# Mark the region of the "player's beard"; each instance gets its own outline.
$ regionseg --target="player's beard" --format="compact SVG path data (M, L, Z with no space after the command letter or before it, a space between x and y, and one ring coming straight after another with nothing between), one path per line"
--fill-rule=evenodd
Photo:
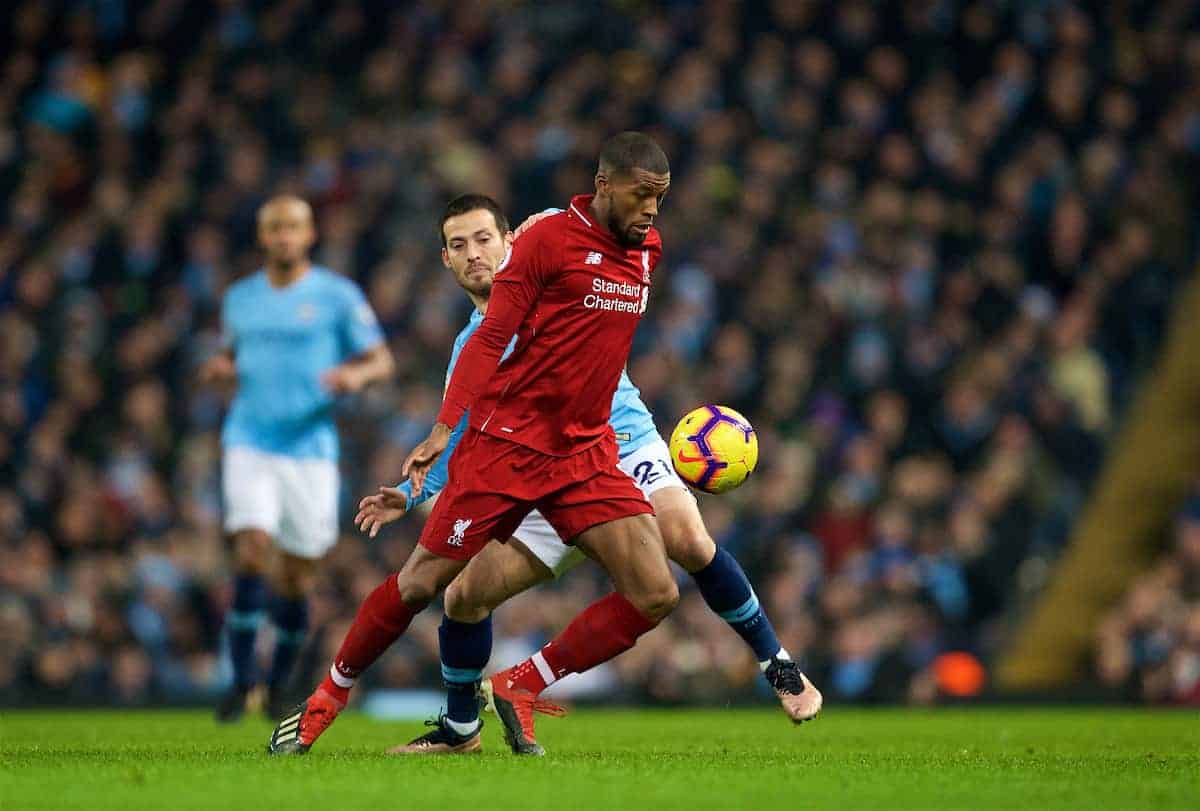
M622 224L614 211L610 210L607 224L609 231L617 237L618 242L627 247L637 247L643 244L645 236L634 236L629 226L622 227Z
M461 287L468 292L486 299L489 296L493 286L493 274L489 274L477 280L473 278L469 270L459 280Z
M304 252L296 252L294 255L290 252L281 252L269 257L269 264L280 271L288 272L293 270L304 262Z

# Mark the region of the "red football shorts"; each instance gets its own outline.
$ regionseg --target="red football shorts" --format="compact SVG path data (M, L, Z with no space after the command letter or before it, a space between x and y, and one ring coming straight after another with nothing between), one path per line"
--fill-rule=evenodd
M526 447L469 428L454 450L448 469L448 481L423 528L419 544L440 557L463 560L473 558L491 539L506 541L529 512L537 508L561 537L570 541L590 527L629 516L654 513L651 506L633 480L618 468L615 439L609 439L568 457L549 456Z

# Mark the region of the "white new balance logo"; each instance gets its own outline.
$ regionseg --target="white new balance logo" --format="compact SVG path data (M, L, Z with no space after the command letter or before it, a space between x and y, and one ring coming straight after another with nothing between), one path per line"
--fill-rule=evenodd
M585 259L584 264L589 265L601 265L602 255L600 252L590 252Z
M463 547L465 533L472 523L472 519L457 519L454 523L452 536L447 541L448 545L459 547Z

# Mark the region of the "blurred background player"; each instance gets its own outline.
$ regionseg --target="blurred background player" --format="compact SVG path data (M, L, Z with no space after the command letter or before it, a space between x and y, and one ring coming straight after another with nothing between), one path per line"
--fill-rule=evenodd
M226 531L232 535L235 579L233 600L225 623L233 669L233 685L215 710L219 721L235 721L244 714L250 693L260 681L255 654L256 635L267 614L276 628L276 643L268 678L267 713L274 718L284 710L283 690L308 629L306 596L318 561L337 542L338 440L333 414L336 397L392 375L393 362L374 313L356 283L310 262L308 254L316 239L312 210L305 200L282 195L269 200L258 212L258 237L266 258L264 269L230 286L223 300L222 319L225 348L201 368L203 382L237 386L224 424L222 472Z
M609 418L619 444L620 468L631 476L652 504L668 556L691 574L707 604L746 640L789 717L798 723L813 717L821 706L821 694L810 685L779 641L739 563L726 551L718 548L706 530L695 500L674 471L667 448L629 375L622 373ZM491 611L524 590L562 575L585 558L581 551L563 543L547 520L535 510L521 523L507 544L489 544L446 589L445 614L440 631L442 673L447 689L447 709L430 732L393 752L408 754L466 753L480 749L477 692L492 649ZM455 340L447 373L448 380L461 350L485 316L494 276L514 238L499 204L484 195L466 194L449 202L442 219L443 262L475 306L468 323ZM380 528L438 493L445 485L449 459L468 424L465 415L453 432L450 443L414 497L410 481L363 499L354 522L374 537ZM533 216L517 230L518 235L530 225L557 210Z

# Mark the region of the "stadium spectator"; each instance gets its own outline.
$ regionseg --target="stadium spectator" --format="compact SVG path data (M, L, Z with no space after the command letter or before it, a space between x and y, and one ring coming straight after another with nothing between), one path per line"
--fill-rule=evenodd
M1102 683L1127 698L1165 704L1200 705L1200 499L1194 497L1178 517L1175 525L1173 549L1149 571L1138 577L1121 603L1108 614L1097 631L1097 669Z

